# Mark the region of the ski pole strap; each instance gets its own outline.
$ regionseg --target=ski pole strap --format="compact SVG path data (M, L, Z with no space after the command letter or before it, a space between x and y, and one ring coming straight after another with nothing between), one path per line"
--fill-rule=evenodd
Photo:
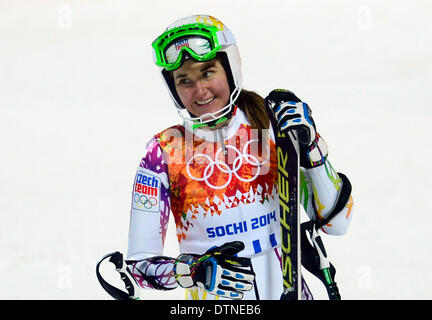
M138 299L135 288L134 281L128 271L123 260L123 255L119 252L114 252L104 256L96 265L96 275L99 282L106 292L116 300L134 300ZM110 257L109 262L112 262L116 266L116 271L120 273L121 278L125 284L127 291L127 293L113 286L106 281L102 276L100 272L100 266L102 262Z

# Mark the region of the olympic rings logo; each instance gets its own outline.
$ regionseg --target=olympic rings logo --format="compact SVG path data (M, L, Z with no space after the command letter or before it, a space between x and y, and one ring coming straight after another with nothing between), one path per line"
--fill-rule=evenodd
M151 197L147 197L147 196L143 194L135 193L134 196L134 201L136 205L137 208L142 209L150 209L155 206L156 206L158 202L156 198L152 196Z
M260 174L262 166L267 163L270 157L270 147L267 148L267 157L261 163L256 156L247 153L247 149L252 142L258 142L258 139L250 139L244 146L242 152L232 145L226 145L224 148L234 150L236 156L232 163L232 168L224 161L218 160L223 150L223 147L218 149L215 155L215 161L209 155L200 153L201 154L196 154L187 162L186 169L188 175L192 180L199 181L204 181L210 187L214 189L224 189L230 184L234 175L239 180L243 182L250 182L256 179ZM198 157L202 157L206 159L208 163L203 171L203 175L200 177L193 176L190 168L193 161ZM222 185L215 185L210 182L209 179L213 174L216 168L222 172L228 174L228 180ZM247 164L253 167L255 174L249 178L240 177L239 170L243 164Z

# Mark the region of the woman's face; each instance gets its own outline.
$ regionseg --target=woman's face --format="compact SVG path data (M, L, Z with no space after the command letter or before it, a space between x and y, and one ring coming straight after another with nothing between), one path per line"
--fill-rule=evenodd
M230 91L226 73L221 63L216 59L205 62L196 62L191 59L185 61L181 67L173 72L174 81L177 92L186 109L192 114L197 117L209 113L216 112L227 105L230 97Z

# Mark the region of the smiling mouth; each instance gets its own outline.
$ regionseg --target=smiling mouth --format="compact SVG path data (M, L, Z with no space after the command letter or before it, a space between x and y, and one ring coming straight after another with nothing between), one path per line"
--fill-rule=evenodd
M200 101L196 101L195 103L200 106L208 104L212 102L215 98L215 96L212 97L206 100Z

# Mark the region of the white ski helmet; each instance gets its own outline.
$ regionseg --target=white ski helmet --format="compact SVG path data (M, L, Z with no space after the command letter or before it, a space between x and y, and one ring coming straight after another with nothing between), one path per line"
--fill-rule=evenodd
M174 102L180 116L186 121L191 121L197 124L213 124L225 118L229 118L234 110L234 104L241 91L242 76L241 71L241 60L234 36L230 30L219 20L209 15L192 15L177 20L166 28L166 29L152 44L155 63L160 67L164 81L168 88L171 97ZM220 57L227 76L230 89L230 99L226 106L215 112L205 114L199 117L194 116L188 112L178 96L170 71L177 69L182 65L185 59L191 58L196 61L207 61L215 58L216 56Z

